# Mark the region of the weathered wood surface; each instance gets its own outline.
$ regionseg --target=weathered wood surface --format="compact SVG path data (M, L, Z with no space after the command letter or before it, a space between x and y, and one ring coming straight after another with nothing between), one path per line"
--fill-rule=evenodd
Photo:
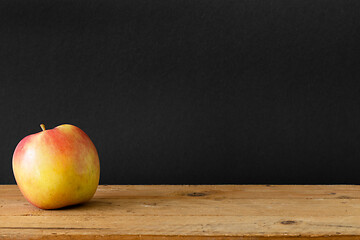
M85 204L57 210L41 210L29 204L22 196L16 185L0 185L0 239L127 239L149 239L153 240L164 239L277 239L308 239L347 240L360 239L360 186L348 185L241 185L204 185L194 186L184 185L180 186L168 185L145 186L141 185L127 186L112 185L100 186L93 199Z

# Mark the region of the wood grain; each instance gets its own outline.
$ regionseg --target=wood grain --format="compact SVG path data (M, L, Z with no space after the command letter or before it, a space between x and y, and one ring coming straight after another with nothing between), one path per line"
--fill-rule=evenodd
M187 239L191 240L200 239L272 239L276 240L293 239L324 239L331 240L340 239L345 240L360 239L360 186L348 185L230 185L203 185L195 186L183 185L179 186L167 185L148 186L138 185L132 186L128 185L124 186L112 185L99 187L93 199L89 203L57 210L41 210L31 205L23 198L16 185L0 185L0 239L147 239L151 240L168 239Z

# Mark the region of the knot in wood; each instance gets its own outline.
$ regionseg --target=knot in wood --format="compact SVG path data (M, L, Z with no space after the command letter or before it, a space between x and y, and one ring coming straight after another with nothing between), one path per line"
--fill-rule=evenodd
M282 221L281 224L288 225L294 224L297 222L292 220L288 220L286 221Z
M198 192L195 192L187 194L187 196L196 197L200 196L204 196L207 194L199 192Z

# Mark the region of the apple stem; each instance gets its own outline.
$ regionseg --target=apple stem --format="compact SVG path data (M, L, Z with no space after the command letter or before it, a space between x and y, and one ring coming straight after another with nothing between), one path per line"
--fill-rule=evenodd
M45 129L45 125L44 124L40 124L40 126L43 132L44 131L47 129Z

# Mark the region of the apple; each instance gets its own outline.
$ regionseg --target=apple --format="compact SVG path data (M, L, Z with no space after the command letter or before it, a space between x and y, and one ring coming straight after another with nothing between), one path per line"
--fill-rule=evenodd
M41 124L42 131L28 136L22 139L18 144L14 152L12 161L13 171L18 187L26 199L35 206L42 209L55 209L77 204L83 203L91 199L96 191L99 182L100 172L100 165L97 150L87 134L77 127L69 124L64 124L50 130L46 130L44 125Z

